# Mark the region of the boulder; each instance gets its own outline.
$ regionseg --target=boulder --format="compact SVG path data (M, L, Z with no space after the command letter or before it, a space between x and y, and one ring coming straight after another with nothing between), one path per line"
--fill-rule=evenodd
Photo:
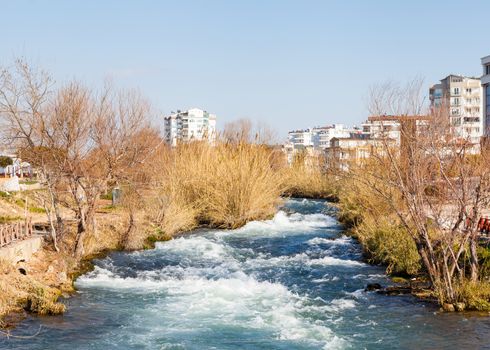
M452 304L448 303L444 303L442 306L443 311L450 312L454 312L455 310L455 306Z
M382 286L378 283L371 283L366 286L365 291L373 291L382 289Z
M464 311L466 307L465 303L459 302L458 302L454 304L454 306L456 310L456 311L460 312Z

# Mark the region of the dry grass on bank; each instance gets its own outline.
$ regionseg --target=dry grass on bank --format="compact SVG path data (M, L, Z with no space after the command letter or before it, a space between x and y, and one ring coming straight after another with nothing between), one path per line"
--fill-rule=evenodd
M336 199L337 195L337 181L334 177L325 173L323 167L324 160L320 157L310 157L305 154L299 153L295 158L291 166L284 169L285 194L289 196L296 197L315 198Z
M344 177L340 184L342 190L339 193L339 219L350 227L351 231L359 240L370 263L386 265L386 272L393 275L403 275L416 276L424 272L414 240L400 222L399 218L383 198L359 181L359 173L352 176ZM455 284L456 302L448 305L439 285L434 287L430 295L436 298L445 310L454 310L458 311L469 310L486 311L490 310L490 284L487 279L489 268L484 256L490 256L487 250L482 248L480 254L482 280L473 283L468 279L458 280ZM395 190L392 194L392 198L402 197ZM401 199L398 205L403 206Z
M56 302L60 294L58 289L52 288L43 283L41 283L29 276L24 275L14 268L11 263L4 260L0 260L0 328L6 326L2 317L10 313L24 310L34 312L42 315L63 313L66 305Z
M421 269L420 258L414 242L405 229L400 224L399 219L385 201L359 181L353 176L342 178L340 185L342 189L339 193L339 220L351 228L351 232L358 238L369 261L376 264L386 265L386 272L390 274L413 275L417 274ZM399 194L393 193L393 197Z
M258 220L268 218L274 214L284 188L281 173L272 168L272 152L267 146L244 143L221 143L211 146L203 142L195 142L177 147L162 154L157 165L158 179L161 185L160 191L153 204L150 214L165 235L169 235L193 229L198 225L233 229L241 226L251 220Z

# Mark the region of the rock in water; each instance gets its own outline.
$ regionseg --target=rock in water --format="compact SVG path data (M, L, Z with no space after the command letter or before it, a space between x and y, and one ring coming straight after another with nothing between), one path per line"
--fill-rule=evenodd
M448 303L444 303L442 306L442 309L447 312L454 312L455 310L455 308L453 304Z
M366 286L365 291L373 291L382 289L382 286L378 283L371 283Z
M466 307L465 303L459 302L458 302L454 304L454 306L456 310L456 311L460 312L464 311Z

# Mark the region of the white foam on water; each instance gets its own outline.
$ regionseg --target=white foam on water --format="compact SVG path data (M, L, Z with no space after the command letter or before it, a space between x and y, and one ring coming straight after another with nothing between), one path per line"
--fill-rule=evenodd
M321 258L308 260L307 264L311 266L330 266L334 265L334 266L357 267L363 267L368 265L358 261L345 259L341 259L329 256L326 256Z
M366 298L366 291L365 293L364 289L359 289L353 292L346 292L346 294L353 297L357 299L362 299Z
M357 279L361 279L369 281L370 280L377 280L381 278L386 278L386 276L382 274L357 274L353 276L350 278Z
M325 277L317 279L313 279L312 282L315 283L324 283L338 281L339 279L339 277L338 276L334 276L332 277Z
M163 242L157 242L155 245L155 249L164 252L172 252L181 254L185 256L190 256L194 259L199 258L215 260L222 260L228 256L228 251L226 246L224 245L201 236L189 236L185 237L181 237Z
M261 236L267 236L284 235L290 233L291 231L296 232L300 231L303 232L314 231L315 229L329 227L336 224L335 219L323 214L304 214L296 213L289 215L283 211L278 211L272 220L254 221L248 223L241 228L234 230L217 231L214 235L219 236L232 234L234 235Z
M288 256L284 256L270 257L266 255L262 254L255 258L248 259L244 264L246 267L254 269L261 267L282 267L289 266L297 264L302 264L307 265L311 258L305 253L301 253L296 255Z
M344 246L352 244L353 242L352 238L351 238L344 235L340 237L335 239L330 239L318 237L313 238L307 241L307 244L312 245L318 245L322 244L333 245L340 245Z
M187 263L165 266L159 270L137 272L137 277L125 277L118 274L117 269L110 265L98 266L91 272L79 278L75 285L80 288L101 289L138 296L143 300L153 300L136 309L127 327L147 331L143 332L134 331L135 344L148 343L148 337L157 339L203 330L225 329L231 327L238 329L252 329L272 335L275 339L303 343L309 346L328 349L343 348L348 345L347 341L338 337L320 318L327 314L338 315L342 311L356 306L356 301L351 298L336 299L331 301L312 300L306 295L298 295L279 283L260 280L244 272L264 267L299 265L312 267L321 266L340 266L353 267L366 266L361 262L336 258L329 256L312 259L309 251L289 256L272 257L265 253L257 253L247 248L236 249L227 244L224 235L276 236L299 232L310 232L336 224L335 220L323 214L287 214L281 211L271 220L250 223L240 229L231 231L218 231L201 236L184 236L165 242L157 242L155 254L170 257ZM343 236L334 240L315 238L308 241L309 245L328 243L332 244L347 245L351 243L350 238ZM338 276L324 275L322 279L314 280L315 283L338 281Z
M299 253L299 254L288 256L268 257L263 255L254 259L250 259L245 262L245 265L251 268L264 267L275 267L280 266L282 267L302 264L303 265L312 267L319 266L329 266L352 267L363 267L368 266L361 262L353 260L334 258L336 257L327 256L319 258L311 258L307 253Z
M351 299L342 298L340 299L335 299L331 301L330 306L336 311L343 311L341 310L356 308L354 307L358 304L355 301Z
M231 274L229 278L209 279L189 275L182 279L166 278L155 273L142 273L136 278L117 276L108 270L97 267L94 271L78 279L77 287L109 289L119 291L130 291L136 294L146 293L153 294L157 291L164 294L166 298L161 298L157 307L153 304L144 310L136 310L135 313L143 312L146 317L137 317L138 322L149 322L148 328L157 322L173 326L169 331L190 331L197 328L234 326L252 329L266 330L274 335L277 339L303 342L326 348L335 348L344 346L346 342L338 337L327 327L301 315L313 308L307 297L300 296L291 292L282 284L256 280L242 272ZM143 323L137 327L146 327ZM318 307L317 312L322 310Z

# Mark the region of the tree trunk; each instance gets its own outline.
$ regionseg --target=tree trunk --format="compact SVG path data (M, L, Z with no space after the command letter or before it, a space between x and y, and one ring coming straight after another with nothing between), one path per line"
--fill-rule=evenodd
M87 230L86 217L85 210L81 209L77 215L78 222L77 229L77 233L75 241L74 254L75 257L79 259L84 255L84 241L86 234Z
M123 234L120 245L124 248L126 248L128 244L129 240L129 238L135 226L134 214L132 210L131 210L129 214L129 219L128 228L124 234Z
M435 286L439 283L441 277L437 267L434 262L434 257L428 255L431 255L425 244L421 242L416 242L416 246L419 254L421 258L423 264L429 276L432 285Z
M478 241L478 235L476 231L471 235L470 242L470 278L472 282L476 282L478 280L479 272L478 251L477 253Z

